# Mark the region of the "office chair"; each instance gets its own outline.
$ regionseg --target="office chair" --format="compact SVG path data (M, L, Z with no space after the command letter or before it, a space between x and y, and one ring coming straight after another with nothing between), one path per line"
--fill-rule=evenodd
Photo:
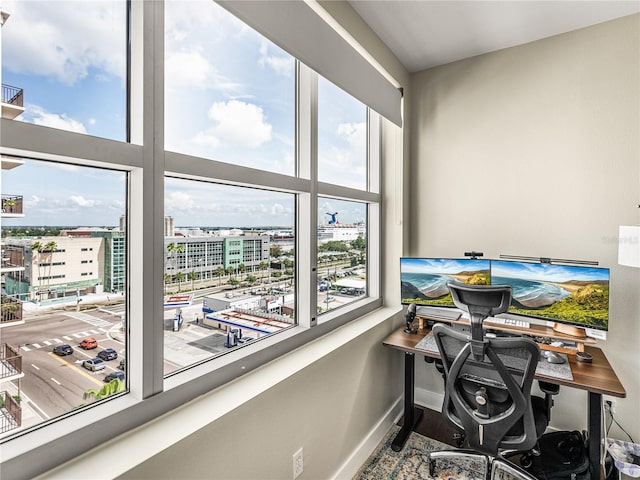
M453 477L452 472L464 470L468 472L473 472L473 478L477 480L537 480L536 477L512 463L500 458L495 458L491 459L487 456L483 454L468 450L456 450L454 451L433 451L428 453L428 462L429 476L435 480L447 480Z
M491 338L485 337L482 323L485 318L505 312L509 307L511 299L511 287L470 285L450 281L448 285L455 305L470 314L471 333L457 331L443 324L436 324L432 329L442 360L445 373L445 395L442 412L449 422L464 431L470 447L492 457L497 456L500 450L528 451L533 449L549 422L552 401L551 395L557 393L557 386L540 386L549 388L544 399L531 395L531 388L540 353L539 345L527 338L515 337Z

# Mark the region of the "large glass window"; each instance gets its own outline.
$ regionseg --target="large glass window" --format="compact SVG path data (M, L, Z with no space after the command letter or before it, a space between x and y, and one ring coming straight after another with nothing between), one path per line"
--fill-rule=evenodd
M294 195L265 190L167 177L165 183L165 229L164 236L165 254L164 373L168 374L202 360L225 353L259 339L295 325L295 268L293 250L295 244Z
M367 189L367 107L324 78L319 76L318 81L318 177L319 181L363 190Z
M79 440L78 424L93 424L92 439L107 441L105 433L141 425L140 416L130 413L152 398L152 410L160 415L175 407L174 388L188 401L291 351L333 329L379 307L380 206L376 115L211 1L129 2L115 0L104 2L3 2L11 15L2 28L2 80L24 87L24 107L13 120L1 120L13 133L2 137L2 297L0 402L10 414L0 426L0 443L11 445L9 462L47 461L41 454L54 441L78 455L88 448ZM125 57L125 6L129 6L130 58ZM91 136L123 140L128 122L137 143L109 142ZM158 41L156 25L165 26L164 42ZM129 108L125 108L127 78L131 79ZM315 328L320 312L323 329ZM34 123L59 129L43 130ZM82 137L63 130L88 133ZM164 93L156 90L164 79Z
M28 1L4 0L1 9L10 15L2 27L2 91L3 117L49 127L122 141L126 139L126 0L90 1Z
M292 57L248 27L221 7L209 0L179 1L165 1L165 143L168 150L279 173L293 175L295 171L294 145L295 97L295 63Z
M3 408L0 417L0 434L11 434L17 429L29 428L126 389L127 330L126 325L126 174L122 172L14 157L2 157L2 315L0 329L2 376L0 383Z
M321 197L318 200L318 217L321 221L318 226L317 237L318 292L317 299L319 313L324 313L350 303L365 296L367 292L367 254L366 250L367 242L367 205L362 203Z

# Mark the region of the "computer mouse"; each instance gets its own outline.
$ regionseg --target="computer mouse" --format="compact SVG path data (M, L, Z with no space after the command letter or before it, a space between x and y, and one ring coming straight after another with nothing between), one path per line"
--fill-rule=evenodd
M558 353L551 351L548 350L544 352L544 356L545 356L547 362L555 364L560 364L565 363L566 360L560 355Z

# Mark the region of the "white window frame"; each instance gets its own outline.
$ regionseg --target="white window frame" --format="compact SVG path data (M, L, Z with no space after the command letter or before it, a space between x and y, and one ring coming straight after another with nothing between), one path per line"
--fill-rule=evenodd
M368 186L366 191L317 182L317 78L315 73L297 61L296 104L296 176L283 175L191 156L164 150L164 1L131 1L130 18L130 144L6 119L0 119L0 153L122 171L128 173L128 290L127 294L128 308L128 391L0 440L2 462L0 469L6 476L33 477L81 454L116 436L152 420L183 404L310 342L343 325L382 306L381 289L381 243L380 117L369 109L367 138L369 155ZM164 335L162 324L156 320L163 317L164 247L164 183L166 174L293 193L296 197L296 326L164 378ZM316 312L317 196L328 196L367 204L367 254L368 296L325 314L319 325ZM82 435L91 424L92 436Z

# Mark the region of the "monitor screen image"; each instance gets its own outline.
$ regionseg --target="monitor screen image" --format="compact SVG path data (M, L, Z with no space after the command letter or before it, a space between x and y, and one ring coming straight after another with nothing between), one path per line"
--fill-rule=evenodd
M508 313L528 316L583 327L604 330L608 330L609 292L610 269L596 267L508 261L491 260L491 285L512 285L512 301Z
M486 285L490 284L490 261L479 259L416 258L400 258L401 296L403 305L412 303L421 306L455 307L447 286L447 282L454 280L467 284Z

